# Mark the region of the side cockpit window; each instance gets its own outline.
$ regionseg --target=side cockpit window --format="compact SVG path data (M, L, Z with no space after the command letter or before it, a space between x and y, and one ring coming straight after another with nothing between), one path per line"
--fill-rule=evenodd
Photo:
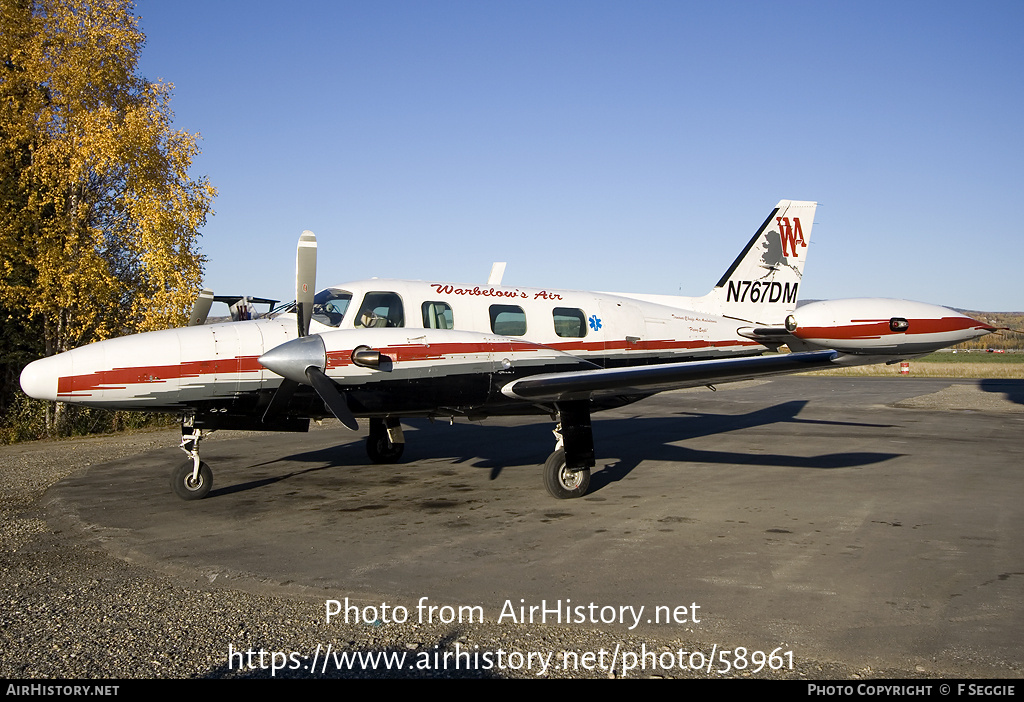
M393 292L376 291L367 293L364 298L354 323L355 327L363 328L404 327L404 311L402 299L398 294Z
M314 297L312 319L321 324L332 327L338 327L342 321L351 301L352 294L344 290L329 288L318 292Z
M424 302L422 305L422 315L423 327L426 329L442 329L449 330L454 329L454 321L451 307L447 303L441 302Z

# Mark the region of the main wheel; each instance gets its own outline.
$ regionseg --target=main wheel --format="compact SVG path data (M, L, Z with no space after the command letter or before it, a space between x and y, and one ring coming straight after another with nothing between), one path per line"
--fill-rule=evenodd
M183 464L171 472L171 487L177 496L185 500L196 500L206 497L212 486L212 471L205 462L200 462L198 477L193 480L194 465L192 460L188 460Z
M389 439L386 431L380 434L371 433L367 438L366 445L366 450L369 457L374 463L386 464L399 462L404 452L405 443L392 443Z
M574 470L567 470L564 449L558 449L549 456L543 468L544 485L553 497L560 499L578 498L586 494L590 480L590 468L585 468Z

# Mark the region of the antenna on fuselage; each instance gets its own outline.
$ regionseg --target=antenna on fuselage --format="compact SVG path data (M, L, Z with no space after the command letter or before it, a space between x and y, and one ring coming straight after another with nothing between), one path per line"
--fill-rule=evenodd
M507 263L505 262L493 262L487 284L493 286L500 286Z
M208 289L202 289L193 305L190 315L188 326L196 326L205 324L207 318L213 302L214 302L214 292Z

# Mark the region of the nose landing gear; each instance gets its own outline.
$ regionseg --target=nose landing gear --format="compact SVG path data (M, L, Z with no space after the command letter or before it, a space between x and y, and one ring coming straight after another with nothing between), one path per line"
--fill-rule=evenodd
M182 421L182 441L180 447L189 457L184 463L172 470L170 478L171 488L178 497L185 500L197 500L206 497L212 487L213 478L212 471L208 465L200 460L198 446L203 436L202 431L193 426L194 419L186 416Z

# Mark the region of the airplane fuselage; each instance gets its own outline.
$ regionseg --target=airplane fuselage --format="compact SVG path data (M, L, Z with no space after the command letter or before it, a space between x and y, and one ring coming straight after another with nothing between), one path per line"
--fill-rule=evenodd
M343 313L314 312L309 333L322 337L326 351L325 373L346 392L356 415L485 415L545 410L503 397L500 389L512 380L536 373L620 367L761 354L767 347L738 334L735 320L611 294L562 290L373 279L328 288L348 304ZM100 408L175 412L194 407L207 416L207 425L236 425L229 417L252 416L283 379L256 360L297 336L294 313L281 313L269 318L156 331L99 342L36 362L22 381L31 394ZM313 392L301 392L293 399L293 414L317 417L327 415ZM368 368L353 363L352 354L357 347L371 347L385 356L385 368Z

